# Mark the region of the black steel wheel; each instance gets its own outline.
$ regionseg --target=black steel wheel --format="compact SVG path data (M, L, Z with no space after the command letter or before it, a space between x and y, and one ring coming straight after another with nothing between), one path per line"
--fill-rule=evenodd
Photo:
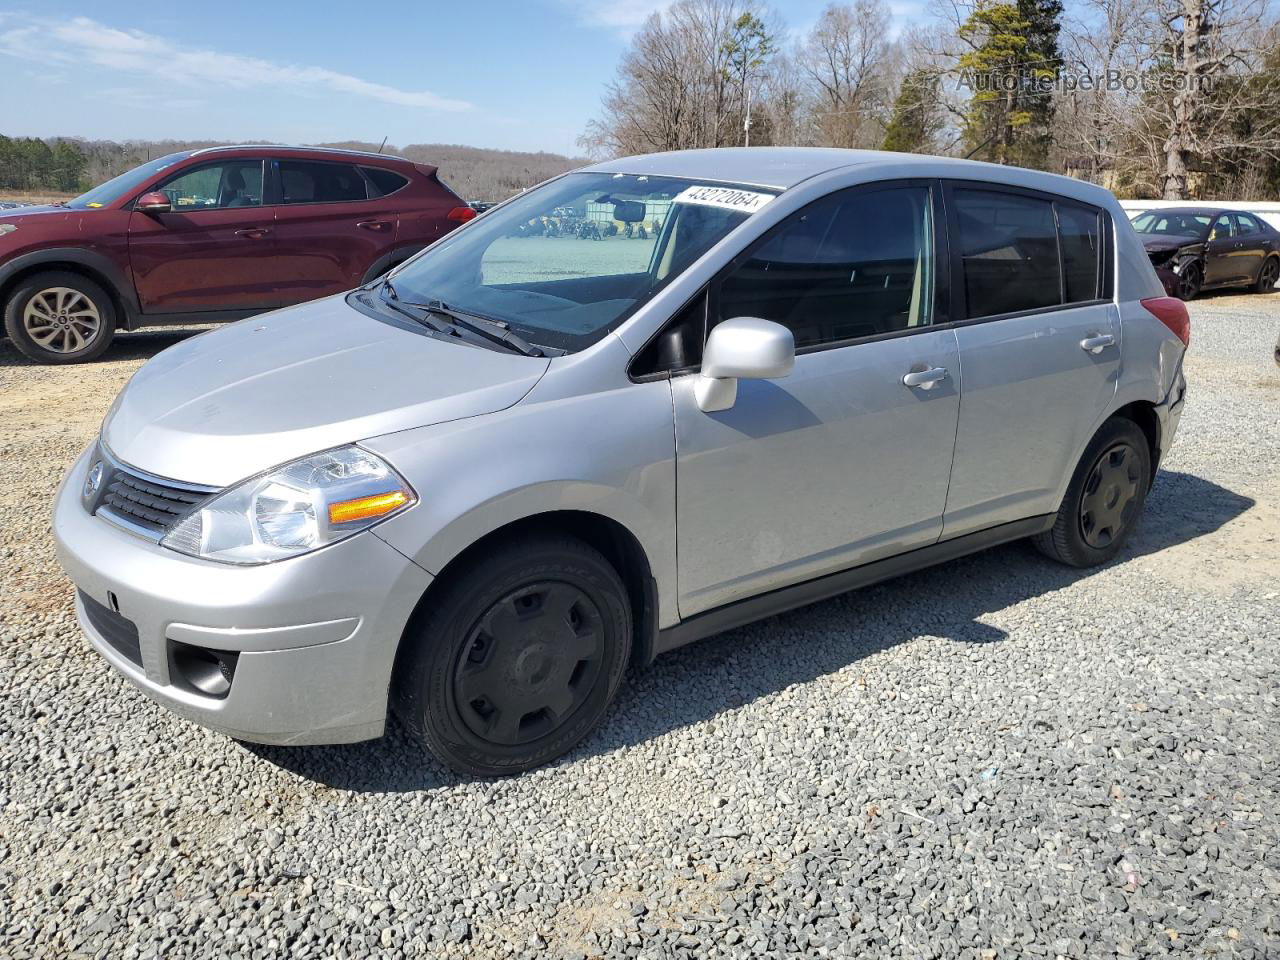
M1071 566L1084 567L1105 563L1118 553L1135 528L1143 510L1152 475L1152 455L1147 437L1138 425L1128 418L1114 417L1104 423L1086 448L1075 470L1051 528L1034 539L1036 546L1049 557Z
M601 720L619 686L632 646L631 612L627 589L607 559L587 544L565 536L540 536L501 543L451 571L431 591L403 637L393 682L393 708L405 726L448 766L470 776L489 776L518 773L549 762L568 751Z
M1119 537L1132 520L1133 507L1139 496L1139 484L1142 480L1138 452L1126 439L1107 449L1096 461L1085 484L1079 510L1080 529L1084 541L1095 549L1104 550Z
M1182 301L1189 301L1195 298L1200 292L1203 281L1203 276L1201 268L1197 263L1187 265L1178 276L1177 295Z
M1274 292L1278 281L1280 281L1280 257L1270 256L1263 263L1256 283L1254 288L1256 292L1263 293Z

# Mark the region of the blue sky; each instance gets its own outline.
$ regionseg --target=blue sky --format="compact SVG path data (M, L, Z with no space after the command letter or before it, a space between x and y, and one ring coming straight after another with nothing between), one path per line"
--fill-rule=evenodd
M633 31L661 0L564 0L413 2L226 0L203 4L134 0L112 3L45 0L23 7L0 2L0 134L102 138L265 140L287 142L346 140L464 143L479 146L574 153L585 122L597 112L603 85L611 77ZM792 31L808 29L824 5L820 0L793 0L779 7Z

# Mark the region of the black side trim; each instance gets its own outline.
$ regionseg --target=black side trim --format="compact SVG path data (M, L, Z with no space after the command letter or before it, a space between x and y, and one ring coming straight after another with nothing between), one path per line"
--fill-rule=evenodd
M952 560L997 545L1035 535L1051 528L1056 518L1054 513L1000 525L915 550L732 603L697 615L659 632L655 644L655 653L663 653L703 638L799 607L818 602L849 591Z

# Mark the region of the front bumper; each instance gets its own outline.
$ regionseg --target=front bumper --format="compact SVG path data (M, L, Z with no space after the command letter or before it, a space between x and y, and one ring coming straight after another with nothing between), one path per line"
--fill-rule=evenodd
M57 496L53 527L60 564L82 593L137 627L136 661L93 624L80 598L75 607L81 627L100 654L145 693L175 713L240 739L277 744L350 743L382 735L391 673L400 636L432 577L376 536L367 532L309 554L261 566L234 566L187 557L132 534L86 511L79 498L90 456L88 449L70 470ZM239 654L230 687L221 698L194 690L175 670L172 653L174 641Z

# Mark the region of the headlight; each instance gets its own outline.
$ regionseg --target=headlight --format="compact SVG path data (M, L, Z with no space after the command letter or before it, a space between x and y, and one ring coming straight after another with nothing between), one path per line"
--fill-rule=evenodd
M163 546L192 556L238 564L259 564L299 555L344 539L410 507L418 498L407 482L380 458L355 446L346 446L297 460L245 481L213 497L177 524L161 541Z

